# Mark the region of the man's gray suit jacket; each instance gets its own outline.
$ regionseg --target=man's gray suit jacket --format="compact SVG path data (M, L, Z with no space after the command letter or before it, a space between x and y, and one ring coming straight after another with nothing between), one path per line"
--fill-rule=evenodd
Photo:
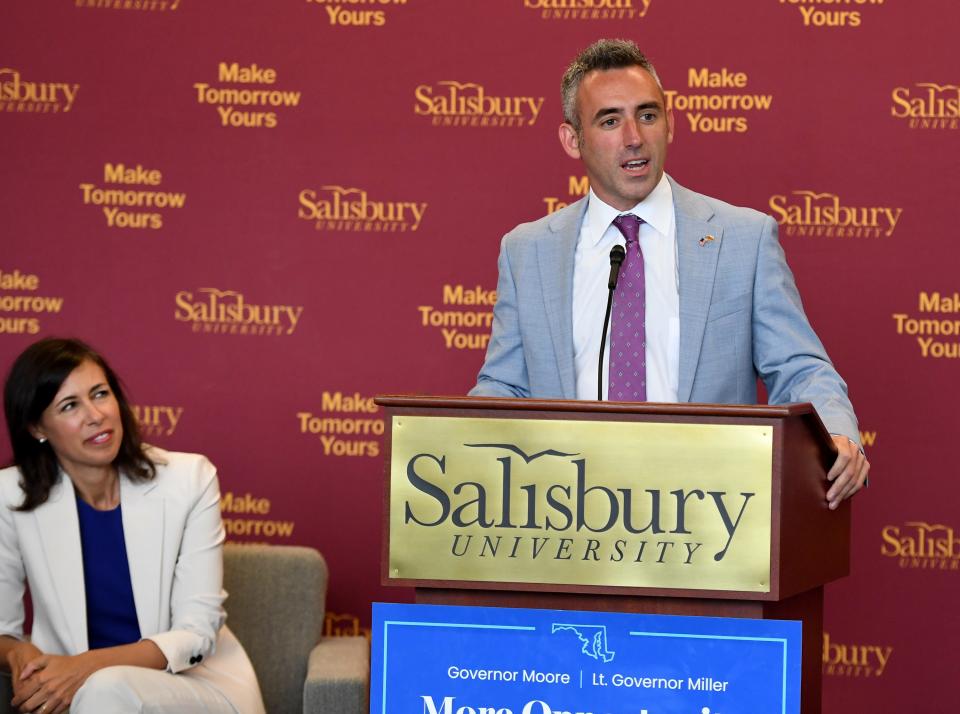
M777 237L777 224L771 217L750 209L737 207L685 189L671 180L675 208L679 275L680 351L678 400L682 402L756 404L758 375L765 383L771 405L810 401L831 433L845 435L859 443L858 425L845 386L805 316L795 282ZM586 204L586 198L537 221L520 225L503 238L498 264L499 276L491 339L483 366L470 395L576 399L572 320L574 256Z

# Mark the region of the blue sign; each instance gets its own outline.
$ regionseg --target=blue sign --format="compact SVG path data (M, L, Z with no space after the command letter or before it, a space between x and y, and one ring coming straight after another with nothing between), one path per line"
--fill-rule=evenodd
M800 714L801 623L795 621L666 616L548 610L373 604L371 714Z

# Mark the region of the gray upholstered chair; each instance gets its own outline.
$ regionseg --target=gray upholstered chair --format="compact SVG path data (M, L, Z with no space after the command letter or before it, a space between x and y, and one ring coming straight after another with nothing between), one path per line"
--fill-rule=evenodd
M245 545L227 544L224 550L224 586L229 595L225 605L229 626L244 646L255 667L268 714L364 714L368 711L369 647L364 637L320 638L324 621L327 569L322 557L315 549L294 546Z
M224 548L225 588L230 594L226 604L229 625L246 649L257 672L268 714L364 714L368 711L369 649L366 639L361 637L320 638L324 621L327 569L322 557L315 549L295 546L229 545ZM9 702L12 696L7 676L0 674L0 714L10 713Z

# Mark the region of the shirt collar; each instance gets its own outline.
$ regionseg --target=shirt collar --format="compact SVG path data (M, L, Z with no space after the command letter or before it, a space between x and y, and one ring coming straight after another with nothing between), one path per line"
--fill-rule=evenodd
M669 232L674 211L672 189L666 174L664 173L657 185L646 198L628 211L620 211L610 206L600 199L591 188L588 195L588 204L583 223L583 236L593 245L598 244L615 218L622 213L632 213L636 215L660 234L666 236Z

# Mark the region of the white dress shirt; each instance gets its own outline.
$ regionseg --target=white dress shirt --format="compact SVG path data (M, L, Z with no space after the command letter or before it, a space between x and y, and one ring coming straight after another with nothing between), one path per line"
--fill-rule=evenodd
M625 245L625 239L612 221L622 213L632 213L642 219L639 236L640 245L644 260L646 296L646 381L647 399L651 402L677 402L679 367L679 278L677 258L675 214L671 187L665 175L651 193L630 211L622 212L601 201L591 189L576 248L573 284L572 316L577 399L597 400L597 374L600 343L608 293L611 248L616 244ZM604 355L603 397L608 398L609 330Z

